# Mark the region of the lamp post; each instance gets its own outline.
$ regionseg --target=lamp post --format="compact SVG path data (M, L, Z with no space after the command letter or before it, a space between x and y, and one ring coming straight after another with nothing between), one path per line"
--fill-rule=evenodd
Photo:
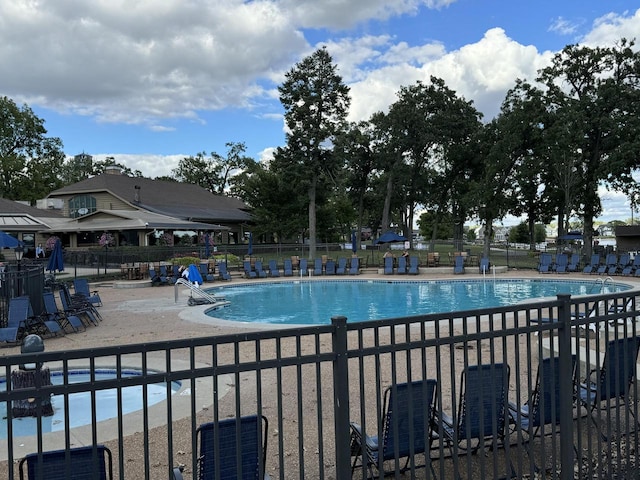
M23 245L19 245L14 249L17 262L17 270L20 271L21 269L21 260L23 259L24 253L24 247Z

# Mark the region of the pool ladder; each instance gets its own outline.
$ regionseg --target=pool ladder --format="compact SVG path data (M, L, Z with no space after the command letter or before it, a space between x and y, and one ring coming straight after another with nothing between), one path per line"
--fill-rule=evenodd
M589 293L594 293L594 289L600 284L600 293L602 293L607 283L608 282L609 282L613 283L614 281L612 277L608 276L605 279L599 278L595 281Z
M225 299L208 293L203 290L196 284L192 283L187 280L183 278L178 278L174 284L175 298L175 302L178 303L178 286L183 285L189 288L191 292L192 298L194 293L208 301L208 303L214 304L225 303Z

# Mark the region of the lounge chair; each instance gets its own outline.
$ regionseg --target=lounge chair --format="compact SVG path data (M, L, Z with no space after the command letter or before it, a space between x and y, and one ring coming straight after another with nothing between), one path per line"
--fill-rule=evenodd
M631 265L631 260L630 255L629 253L625 253L620 255L617 266L617 273L622 274L623 271L630 265Z
M217 264L218 268L218 278L222 280L231 280L231 276L227 269L227 263L225 262L221 262Z
M393 258L391 257L384 257L384 268L383 273L386 275L393 274Z
M458 255L454 257L454 266L453 273L456 274L461 274L465 273L464 258L463 256L459 255Z
M407 258L403 256L399 256L401 257L398 257L398 263L396 271L397 274L406 274L407 272Z
M283 275L286 276L293 276L293 267L292 260L290 259L285 259L283 263Z
M410 256L409 263L408 274L413 275L418 275L419 273L419 258L415 256Z
M10 298L9 305L7 322L7 326L0 328L0 341L14 344L19 343L28 331L28 324L30 305L30 300L28 296Z
M487 439L493 439L491 446L503 445L507 436L508 424L508 405L509 369L508 365L500 363L467 366L463 371L460 389L459 406L456 419L443 412L441 413L442 428L446 445L451 449L452 456L458 456L461 449L465 452L475 452L485 447Z
M516 429L523 435L524 445L532 459L532 453L529 448L531 441L538 435L545 435L544 427L549 426L554 427L546 434L557 434L557 429L560 422L560 399L561 383L565 381L560 375L560 357L549 357L543 359L538 368L536 382L534 388L526 402L520 405L509 401L509 412ZM576 357L572 355L572 378L575 373ZM536 470L540 469L536 465Z
M539 273L550 273L552 270L552 255L548 253L541 253L540 256L538 268Z
M241 480L270 479L265 470L265 464L267 449L267 438L268 422L265 416L250 415L238 418L231 418L203 424L198 427L196 433L199 444L199 453L197 478L203 480L211 480L215 478ZM216 475L216 468L219 472L219 476Z
M347 260L345 257L341 257L338 259L338 263L336 269L336 274L338 275L342 275L346 274L346 270Z
M272 259L273 260L269 260L269 276L272 277L278 277L281 275L277 266L276 260Z
M583 273L592 274L597 272L600 265L600 255L598 254L593 254L591 257L590 263L585 266L583 270Z
M427 380L399 384L386 388L384 395L382 418L377 424L383 426L379 435L370 435L357 423L351 422L351 443L353 460L352 473L358 468L358 458L365 465L371 478L376 478L375 472L380 473L379 477L402 473L408 470L416 455L425 454L425 462L429 464L433 477L436 478L429 454L434 436L432 432L433 427L435 394L437 385L436 380ZM392 470L384 470L384 462L395 460ZM399 459L407 458L401 469Z
M209 272L209 264L207 263L200 263L199 268L200 273L203 280L204 281L210 282L215 280L215 278L214 274Z
M300 276L307 276L308 274L308 263L306 258L301 258L300 261L299 266L299 270Z
M85 297L90 303L97 307L102 306L102 302L97 290L90 291L88 280L83 278L78 278L73 280L74 292L77 295L81 295Z
M624 275L632 275L636 273L637 273L640 268L640 255L636 255L633 260L633 261L628 264L622 269L621 274Z
M34 333L43 336L53 336L64 335L65 331L62 325L55 319L50 318L42 311L37 317L34 313L30 299L27 295L26 297L18 297L19 299L26 298L27 310L27 317L25 321L27 328L27 333ZM9 310L9 314L11 314L11 304L10 302ZM23 308L21 305L18 310L22 312Z
M250 261L246 260L243 263L244 272L244 276L247 278L257 278L257 274L255 270L252 267Z
M166 285L170 282L166 276L161 276L152 268L153 269L149 269L149 276L151 280L153 286L157 284L158 285Z
M89 324L98 325L100 319L94 306L88 302L72 298L66 285L62 284L59 290L59 295L64 312L68 315L75 315L83 320L84 325L88 326Z
M320 258L316 258L314 262L314 268L313 275L315 276L319 276L323 274L323 270L322 259Z
M602 266L598 269L598 273L602 273L602 274L606 273L609 275L616 275L618 268L618 258L616 254L608 254L605 262L604 271L602 271Z
M357 257L352 257L351 259L351 263L349 271L350 276L351 275L356 275L360 274L359 262L359 258Z
M327 260L325 267L325 274L328 275L335 275L336 273L336 264L334 260Z
M578 254L572 254L570 258L569 262L567 266L567 271L570 272L575 272L578 270L580 261L580 255Z
M567 269L568 265L568 259L569 261L567 254L561 253L556 255L556 261L554 265L554 271L557 273L568 273Z
M263 265L261 260L256 260L255 265L255 272L259 278L266 278L267 276L267 272L263 269Z
M483 274L490 273L490 262L488 258L484 257L483 256L480 260L479 265L479 273Z
M44 451L40 454L36 453L29 454L22 459L19 464L20 480L34 480L42 478L49 480L113 480L112 456L110 450L102 445L71 448L67 450Z
M77 315L68 314L63 311L59 310L56 302L54 292L44 292L43 295L44 310L43 315L46 315L48 321L55 321L60 325L62 329L66 331L69 326L74 332L78 332L87 328L86 327Z
M604 432L607 431L607 425L600 425L600 420L606 417L610 419L614 417L621 421L628 417L613 408L626 405L629 416L634 418L634 408L629 402L629 395L636 373L637 358L640 347L640 337L633 336L612 340L607 343L602 366L592 369L585 380L579 386L577 394L578 404L584 407L595 427L601 434L604 441L609 441Z

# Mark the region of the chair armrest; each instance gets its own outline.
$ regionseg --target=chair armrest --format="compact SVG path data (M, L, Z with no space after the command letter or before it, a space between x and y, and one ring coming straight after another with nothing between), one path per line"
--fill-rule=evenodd
M182 476L183 468L185 468L181 466L179 467L175 467L173 470L173 479L171 480L183 480L183 474Z

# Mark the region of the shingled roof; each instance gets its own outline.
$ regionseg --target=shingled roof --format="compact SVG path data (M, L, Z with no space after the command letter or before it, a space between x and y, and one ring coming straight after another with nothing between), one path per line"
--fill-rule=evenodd
M40 209L11 200L0 198L0 230L7 231L28 231L32 232L50 228L51 224L56 224L67 220L57 211Z
M159 180L115 174L102 174L62 188L50 193L49 198L53 198L65 195L77 195L101 192L107 192L137 208L185 220L209 223L242 223L249 222L251 218L247 205L235 198L213 194L199 186L191 184Z

